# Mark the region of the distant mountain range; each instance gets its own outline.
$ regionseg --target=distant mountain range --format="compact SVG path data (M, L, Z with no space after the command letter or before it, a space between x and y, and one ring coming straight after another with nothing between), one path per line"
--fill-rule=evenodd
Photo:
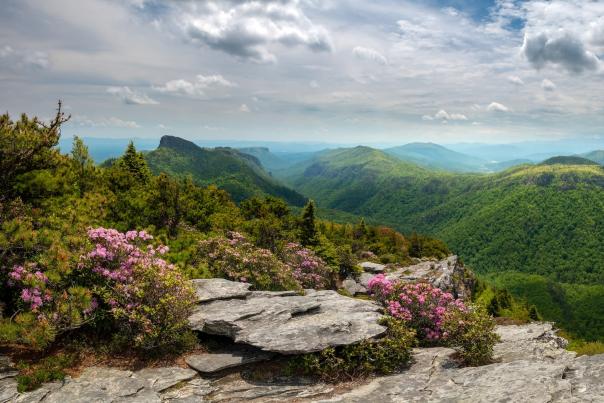
M159 146L156 150L145 153L145 157L150 167L154 173L164 172L176 177L184 177L190 175L198 184L205 185L213 184L228 191L236 202L253 196L266 195L271 195L283 198L289 203L296 206L302 206L306 200L301 194L285 186L272 177L265 171L257 158L231 148L202 148L191 142L177 137L165 136L161 138Z
M286 182L306 196L315 199L320 206L364 216L409 233L413 231L434 235L445 241L476 271L500 281L539 307L546 318L560 322L585 337L604 338L604 312L595 304L604 304L604 168L581 157L558 157L537 165L521 165L496 174L462 174L430 170L399 159L382 151L366 147L357 147L329 151L289 169ZM528 283L541 288L525 288Z
M488 170L487 166L488 162L482 159L473 157L469 155L460 153L439 145L431 143L411 143L402 146L385 149L384 152L405 161L411 162L424 167L459 172L476 172Z

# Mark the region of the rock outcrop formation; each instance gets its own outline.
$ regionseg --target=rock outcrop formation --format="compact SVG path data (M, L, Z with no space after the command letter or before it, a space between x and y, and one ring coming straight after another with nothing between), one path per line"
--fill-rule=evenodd
M0 357L0 402L38 403L143 402L279 402L286 401L309 402L505 402L604 402L604 355L577 357L563 348L565 341L556 335L550 323L533 323L519 326L500 326L496 329L502 339L495 349L497 363L480 367L460 368L454 358L454 351L447 348L419 348L414 351L414 362L408 370L396 375L374 378L361 385L331 385L302 378L295 378L276 375L268 379L259 380L250 375L253 371L240 370L220 376L206 376L189 369L175 367L146 369L134 372L108 368L87 368L80 377L44 385L36 391L22 394L17 393L15 377L16 373L6 358Z
M378 323L381 316L381 308L373 302L349 298L332 291L321 291L307 290L305 295L298 295L294 292L256 292L238 293L241 283L231 282L224 280L206 280L200 290L199 283L195 283L200 300L189 320L192 329L213 335L227 336L236 342L256 347L264 351L285 354L298 354L319 351L331 346L347 345L382 335L387 329ZM202 289L211 288L212 281L219 281L219 285L225 294L209 299L209 294ZM225 295L233 296L228 299Z
M369 280L376 274L383 273L388 278L392 280L401 280L407 282L423 281L428 282L444 291L450 292L457 298L465 299L470 297L475 280L473 274L462 265L457 256L453 255L439 261L433 260L424 261L410 266L400 267L391 267L369 262L363 262L360 265L365 271L355 279L351 278L344 280L342 285L350 294L365 293Z

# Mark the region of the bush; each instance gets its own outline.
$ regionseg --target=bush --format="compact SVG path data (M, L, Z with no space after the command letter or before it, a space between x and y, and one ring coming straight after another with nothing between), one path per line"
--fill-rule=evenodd
M477 306L467 306L460 300L428 283L407 284L388 280L384 275L378 275L371 279L368 285L369 290L376 300L382 303L390 316L399 319L416 332L420 344L427 345L442 345L454 347L467 365L479 365L489 362L492 357L494 344L500 339L494 332L495 322L484 309Z
M383 338L376 340L366 340L356 344L339 347L330 347L320 352L299 356L292 359L289 366L291 371L299 371L306 375L316 376L325 381L334 382L366 376L373 374L390 374L403 368L410 362L411 352L415 342L415 332L406 327L404 322L391 317L385 317L382 322L388 329L386 334Z
M240 234L236 232L229 232L226 237L214 238L200 242L199 252L202 259L206 262L211 273L216 277L226 278L235 281L249 282L258 290L301 290L300 285L294 276L292 268L282 262L269 250L258 248L249 242Z
M155 248L151 245L144 246L144 242L150 240L152 236L143 231L130 231L124 234L112 229L97 228L89 230L88 236L95 245L93 250L81 258L80 269L88 275L94 274L92 278L94 284L98 284L95 288L102 299L103 306L107 306L115 324L121 334L130 338L136 347L149 349L177 342L186 328L187 320L193 306L195 298L193 289L177 268L156 256L168 252L168 247L162 246Z
M16 291L17 299L16 303L21 312L15 316L14 322L4 321L0 325L0 340L7 342L21 342L37 348L44 348L55 339L58 334L77 328L85 324L99 325L100 321L109 322L111 331L131 340L131 346L147 349L177 342L186 328L188 316L194 302L194 292L177 268L157 256L167 252L167 247L144 244L153 238L145 232L130 231L124 234L114 229L97 228L88 230L88 237L92 244L91 251L80 256L77 266L62 276L35 263L14 266L9 273L9 285Z
M323 289L328 287L332 281L333 274L331 268L319 257L312 251L303 247L299 244L295 243L287 243L283 249L280 255L282 261L291 268L294 277L303 288Z
M446 336L446 343L458 351L460 357L466 365L475 366L491 363L493 354L493 347L500 339L498 335L494 332L495 323L485 310L480 307L471 307L466 310L452 310L448 312L442 326L443 331Z

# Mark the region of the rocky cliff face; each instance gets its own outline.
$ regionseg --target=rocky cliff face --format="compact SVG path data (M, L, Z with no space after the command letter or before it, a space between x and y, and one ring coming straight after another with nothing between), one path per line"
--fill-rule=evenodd
M379 308L371 302L349 298L330 291L308 291L304 297L291 292L254 292L249 290L249 285L218 279L194 281L199 304L190 321L193 328L206 333L228 337L237 342L221 351L190 355L185 360L190 368L175 367L149 368L134 372L111 368L89 367L78 378L47 384L32 393L17 394L16 370L6 357L0 357L0 402L56 403L125 402L279 402L283 401L322 402L593 402L604 401L604 356L578 357L564 349L566 341L556 335L551 323L534 323L518 326L501 326L496 329L502 340L495 348L496 363L480 367L460 368L454 358L455 351L447 348L419 348L414 351L412 365L400 374L372 378L361 384L331 385L305 378L284 376L281 371L271 371L271 365L284 362L284 354L316 351L325 347L353 343L365 338L377 337L385 330L378 324ZM403 271L400 275L409 276L432 273L436 281L454 277L457 265L449 262L445 265L420 264L416 269Z
M496 348L497 363L476 368L459 368L452 358L454 352L446 348L423 348L414 350L414 362L408 370L396 375L374 378L361 385L345 385L335 386L300 378L291 378L278 375L260 380L253 376L253 364L213 375L184 368L153 368L134 372L108 368L88 368L80 377L46 385L33 392L18 395L16 388L15 373L5 358L0 358L0 402L60 403L121 402L279 402L286 401L311 402L501 402L604 402L604 355L577 357L563 348L565 341L557 336L549 323L533 323L519 326L503 326L496 328L502 339ZM228 357L202 357L203 366L226 359L233 369L233 353Z

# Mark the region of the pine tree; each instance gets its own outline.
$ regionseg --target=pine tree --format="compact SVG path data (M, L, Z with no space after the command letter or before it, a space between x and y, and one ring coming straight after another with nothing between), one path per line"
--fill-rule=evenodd
M303 211L301 222L301 234L300 236L302 245L307 246L313 246L317 244L317 232L315 220L315 206L313 201L309 200Z
M151 173L149 168L142 153L136 151L136 149L132 141L130 141L124 154L118 162L119 166L130 174L138 183L147 183L151 177Z
M94 185L95 164L89 154L88 148L79 136L74 136L71 157L74 168L77 174L76 182L78 187L79 194L82 195Z

